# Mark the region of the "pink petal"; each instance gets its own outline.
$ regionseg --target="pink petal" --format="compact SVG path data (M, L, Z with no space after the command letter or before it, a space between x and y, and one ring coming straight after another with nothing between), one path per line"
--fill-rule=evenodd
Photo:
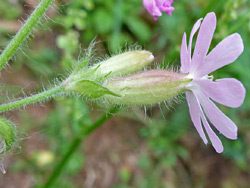
M240 55L243 51L244 47L242 39L240 35L236 33L234 33L226 38L217 45L209 54L205 59L204 63L200 65L197 72L197 76L201 77L206 75L222 67L235 61Z
M212 12L207 14L202 23L197 37L196 44L193 55L190 69L191 67L190 73L196 75L197 69L197 68L204 60L209 49L210 44L216 27L216 17L215 13Z
M186 92L186 96L189 108L189 112L190 112L191 119L197 131L205 144L209 143L208 142L203 130L201 123L200 117L203 112L202 112L199 104L196 98L193 93L189 92Z
M190 114L193 122L196 122L193 124L198 125L196 128L203 140L205 144L207 144L207 140L205 136L202 128L201 123L200 117L201 117L204 127L210 139L212 144L216 151L216 152L220 153L223 151L223 147L222 143L218 137L211 128L206 119L200 105L198 100L196 96L192 93L186 93L188 103L189 107ZM193 119L194 117L194 121Z
M202 114L201 116L203 124L208 135L211 141L211 142L217 153L219 153L223 152L223 146L221 141L211 128L206 119L203 113Z
M184 33L182 40L181 51L180 55L181 61L181 67L180 71L183 73L188 73L189 71L189 65L190 61L188 56L187 45L186 37L186 33Z
M198 98L204 110L206 115L210 121L215 127L218 131L226 137L230 139L237 139L237 127L231 119L230 119L220 110L218 108L210 99L201 92L199 92L193 91Z
M210 98L215 101L223 105L236 108L237 107L241 106L243 102L245 97L246 91L244 87L241 82L235 79L231 78L227 78L225 79L218 79L214 82L211 80L198 80L196 81L199 85L204 93Z
M191 63L191 55L192 45L192 41L193 37L199 28L202 20L202 18L200 18L194 25L191 32L189 40L188 51L189 56L190 60Z
M155 0L156 2L156 4L160 11L166 12L170 17L171 15L171 13L174 9L175 8L170 5L173 3L173 0Z
M152 15L155 20L157 20L158 16L162 16L162 14L160 10L157 6L155 0L143 0L143 4L146 10Z

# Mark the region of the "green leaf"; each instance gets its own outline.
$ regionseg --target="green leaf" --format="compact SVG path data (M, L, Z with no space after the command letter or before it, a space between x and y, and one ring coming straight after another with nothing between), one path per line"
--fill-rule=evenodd
M93 17L94 26L97 32L98 33L102 34L106 34L112 31L113 25L113 19L112 14L111 14L103 9L99 9L97 10L96 10L94 18Z
M82 96L90 98L98 98L103 96L104 95L112 95L117 97L121 97L120 96L112 92L108 89L104 87L101 85L89 80L81 80L76 82L71 86L65 89L68 91L74 92L81 95Z
M148 42L150 39L152 35L152 33L149 26L144 22L140 19L139 18L130 16L126 19L125 20L125 21L128 26L128 27L131 31L140 41L144 42Z

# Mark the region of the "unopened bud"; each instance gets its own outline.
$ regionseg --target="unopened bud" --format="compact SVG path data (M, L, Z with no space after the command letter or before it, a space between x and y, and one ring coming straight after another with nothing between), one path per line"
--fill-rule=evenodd
M151 52L145 51L130 51L112 57L98 64L93 66L92 69L96 69L94 76L98 77L104 77L109 78L126 75L138 71L153 61L154 57Z
M116 104L152 104L164 101L170 99L175 96L187 90L186 89L185 86L192 80L188 78L187 79L186 75L165 70L152 70L150 71L142 72L131 75L124 77L112 79L106 82L103 86L115 93L121 96L117 97L108 95L104 96L109 102Z
M15 127L12 122L1 117L0 118L0 153L3 153L7 151L11 148L14 143L16 139L16 132Z
M117 55L106 60L89 68L85 68L81 69L80 63L76 68L76 69L69 77L69 78L64 81L62 85L66 93L73 93L84 97L91 98L97 98L101 97L105 95L110 95L114 96L119 97L119 95L102 86L104 79L110 78L129 74L130 73L135 72L139 70L151 62L154 58L151 52L145 51L130 51Z

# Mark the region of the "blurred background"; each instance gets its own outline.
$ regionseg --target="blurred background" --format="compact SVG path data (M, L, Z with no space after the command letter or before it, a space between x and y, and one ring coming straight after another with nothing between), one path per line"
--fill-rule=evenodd
M7 174L0 174L0 188L21 188L48 187L48 179L54 180L52 187L57 188L201 188L250 188L250 83L250 0L192 0L174 0L173 5L175 9L171 18L165 14L156 21L145 11L141 0L57 0L49 10L30 38L18 52L8 68L1 73L1 103L40 91L58 82L56 78L60 79L67 75L94 37L97 42L96 47L96 57L105 57L129 49L141 47L152 52L157 59L151 68L180 67L180 47L183 33L187 31L188 37L195 21L212 11L217 14L217 26L210 50L224 38L235 32L239 33L243 38L245 49L243 54L234 63L220 69L213 73L215 78L233 77L239 79L247 89L247 95L244 103L240 108L234 109L219 105L220 109L236 123L239 129L238 140L232 141L220 136L225 149L222 154L217 154L210 144L206 146L202 141L191 122L187 105L184 96L179 99L177 104L153 106L146 109L139 107L123 108L79 145L70 157L68 163L63 167L62 172L58 178L53 178L55 169L79 136L79 129L90 124L107 112L107 107L103 106L74 97L59 97L47 103L27 106L24 110L17 110L3 114L17 125L18 139L13 149L0 158ZM4 49L10 39L18 30L39 1L35 0L0 0L0 49Z

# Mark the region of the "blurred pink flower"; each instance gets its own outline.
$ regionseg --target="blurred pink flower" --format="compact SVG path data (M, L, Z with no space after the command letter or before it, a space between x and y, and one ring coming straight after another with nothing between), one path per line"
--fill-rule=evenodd
M143 4L144 6L147 10L153 17L156 21L160 15L161 17L162 15L161 11L162 12L166 12L169 16L171 16L171 12L175 9L171 5L173 1L174 0L143 0Z
M232 120L227 117L213 102L214 101L226 106L233 107L235 108L240 106L244 100L246 91L242 83L235 79L231 78L220 79L213 81L213 77L207 75L210 73L222 67L235 61L244 50L243 42L240 35L236 33L229 36L222 41L207 55L209 48L216 26L216 16L214 12L207 14L202 23L200 19L195 23L191 32L188 46L187 48L186 36L185 32L183 36L181 50L181 73L187 73L189 78L194 79L188 84L187 88L191 91L186 92L186 96L192 121L201 138L202 138L206 145L208 142L203 130L203 126L215 150L220 154L223 150L223 146L221 141L211 128L207 118L210 122L221 134L230 139L237 139L237 127ZM194 35L200 27L200 29L197 38L195 48L192 56L191 57L192 40Z

